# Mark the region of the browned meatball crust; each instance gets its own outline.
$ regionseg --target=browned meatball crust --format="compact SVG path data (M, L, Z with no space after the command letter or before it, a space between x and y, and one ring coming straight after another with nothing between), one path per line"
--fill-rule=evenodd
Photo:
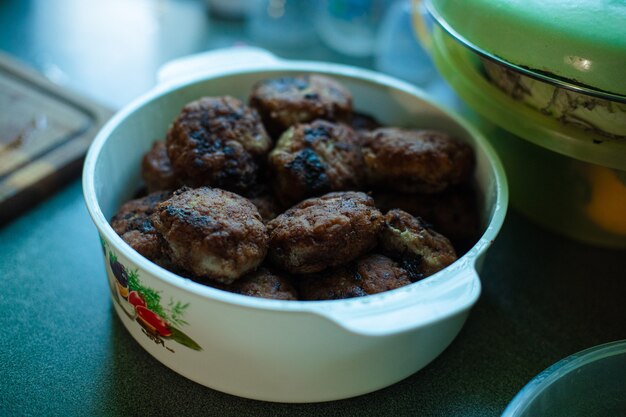
M413 194L395 193L380 191L373 195L376 205L384 213L395 208L403 210L414 216L418 216L433 226L433 228L451 240L458 254L464 253L475 244L479 237L480 219L474 190L465 186L451 188L441 193L431 194Z
M431 229L421 218L413 216L401 210L395 209L389 211L385 216L385 223L380 238L381 247L386 253L400 261L400 265L409 273L411 280L415 281L433 274L453 263L457 258L455 251L450 241L444 236Z
M175 192L171 198L159 204L152 218L156 229L160 232L167 244L168 252L174 264L198 276L229 284L247 272L257 267L263 260L267 252L268 238L266 228L256 207L248 200L236 194L224 190L206 187L194 189L184 188Z
M173 170L167 153L167 149L164 141L159 140L154 142L152 148L143 156L141 167L141 174L149 193L162 190L174 190L178 188L182 185L180 181Z
M403 269L394 261L384 255L376 254L370 254L356 261L357 280L360 276L361 280L360 285L367 294L374 294L391 290L407 285L411 283L408 273Z
M165 267L169 265L169 261L164 250L164 242L154 226L151 217L159 203L169 198L172 192L156 192L143 197L129 201L122 205L117 213L113 217L110 223L112 227L119 236L134 249L139 253L148 259L160 265Z
M298 124L287 130L280 138L276 146L269 155L269 164L274 182L274 190L277 197L282 203L289 205L308 197L320 195L330 191L357 189L362 185L364 177L364 167L359 138L353 130L346 125L317 120L310 124Z
M303 276L299 282L299 291L302 300L326 300L350 298L374 294L394 289L411 284L408 274L404 269L400 268L396 262L382 255L376 254L371 254L363 257L352 264L318 274Z
M470 177L474 164L473 152L470 146L453 138L445 133L425 130L411 130L396 128L380 128L363 135L364 142L363 153L368 181L371 185L386 187L399 191L409 193L417 192L426 193L440 192L450 186L464 182Z
M186 184L196 186L207 185L243 193L254 187L258 180L259 168L271 148L272 144L255 110L249 108L235 97L205 97L187 104L172 124L167 135L167 150L173 169L182 176Z
M368 295L363 288L359 285L360 281L357 277L358 272L356 270L355 265L351 264L324 271L320 273L304 275L300 277L297 281L298 292L301 300L305 301L328 300L333 300L360 297Z
M263 298L283 300L298 300L298 294L289 277L283 273L279 273L264 267L262 267L257 270L246 275L225 288L228 291L240 294L245 295Z
M335 121L349 120L352 109L352 98L350 92L333 79L319 75L301 75L268 79L256 83L252 90L249 100L250 105L257 109L269 133L276 138L293 124L310 122L317 119L323 119Z
M361 192L334 192L318 198L313 198L303 201L267 223L270 240L269 258L276 265L289 272L296 273L312 273L321 271L327 268L347 263L365 253L374 247L383 223L383 217L379 210L375 208L372 198Z

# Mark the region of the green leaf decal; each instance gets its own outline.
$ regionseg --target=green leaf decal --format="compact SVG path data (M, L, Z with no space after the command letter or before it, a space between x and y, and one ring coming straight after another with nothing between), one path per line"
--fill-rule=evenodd
M202 348L192 339L180 330L170 325L170 329L173 334L169 337L173 340L191 349L198 351L202 351Z
M183 318L185 311L189 305L188 302L183 304L179 301L174 302L174 301L170 296L170 300L168 305L168 309L170 312L169 319L170 323L178 325L187 325L188 323Z
M134 291L141 292L141 284L139 280L138 271L137 269L134 270L129 272L128 275L128 281L129 291Z

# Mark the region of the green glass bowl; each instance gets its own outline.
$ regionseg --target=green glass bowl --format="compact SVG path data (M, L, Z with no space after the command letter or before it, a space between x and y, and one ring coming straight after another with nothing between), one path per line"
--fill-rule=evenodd
M502 415L502 417L529 417L533 416L560 417L573 417L578 416L593 417L622 416L626 415L626 339L593 347L574 354L558 362L536 376L515 396Z
M512 206L540 225L572 238L597 245L626 249L626 148L626 141L599 141L582 130L562 124L556 119L538 112L506 94L487 79L479 56L446 33L442 28L435 26L431 34L431 53L438 70L470 108L468 116L482 131L496 149L504 164L510 184L510 200Z

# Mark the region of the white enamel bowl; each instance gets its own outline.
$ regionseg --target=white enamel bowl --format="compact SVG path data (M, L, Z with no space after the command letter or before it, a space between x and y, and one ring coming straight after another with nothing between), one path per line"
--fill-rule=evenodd
M284 402L310 402L334 400L364 394L392 384L418 371L441 353L457 335L481 291L477 270L504 221L508 196L506 181L498 158L483 137L463 120L438 106L420 90L400 81L370 71L325 63L283 61L265 53L244 51L213 54L184 62L188 75L173 80L170 73L177 65L166 67L161 76L169 79L123 109L102 129L91 146L84 165L83 182L86 204L100 235L105 253L105 265L115 309L127 330L145 350L174 371L207 387L247 398ZM310 302L268 300L229 293L202 285L176 275L152 263L135 252L113 231L108 222L120 205L131 197L140 184L140 159L156 138L163 138L170 123L186 103L205 95L230 95L246 99L253 83L259 79L303 72L317 72L335 77L353 93L356 109L374 115L385 124L438 129L448 132L467 142L475 149L477 164L474 179L479 195L483 223L482 236L472 249L451 266L426 279L406 287L376 295L345 300ZM133 290L143 294L148 306L131 294Z

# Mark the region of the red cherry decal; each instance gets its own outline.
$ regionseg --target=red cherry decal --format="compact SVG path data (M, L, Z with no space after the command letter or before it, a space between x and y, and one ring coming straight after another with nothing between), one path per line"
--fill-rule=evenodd
M136 310L138 317L142 320L156 332L164 337L169 337L172 333L167 322L160 316L155 313L144 306L136 306Z
M146 307L146 303L140 294L136 291L131 291L128 296L128 302L132 304L135 307L140 307L138 306Z

